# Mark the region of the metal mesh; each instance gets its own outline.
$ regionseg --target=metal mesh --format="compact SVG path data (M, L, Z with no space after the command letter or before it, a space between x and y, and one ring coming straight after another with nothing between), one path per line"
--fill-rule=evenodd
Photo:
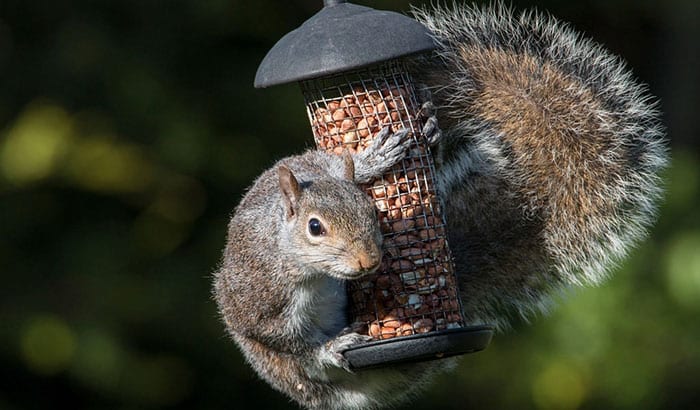
M409 127L412 143L406 158L377 180L365 187L377 207L384 240L382 265L377 273L349 283L350 305L353 327L377 340L460 327L464 325L453 265L446 237L444 216L434 188L434 167L430 149L420 131L422 126L414 87L402 63L395 61L381 65L348 73L302 82L302 89L307 105L307 110L318 148L340 154L345 150L360 152L366 148L381 129L388 126L394 131Z

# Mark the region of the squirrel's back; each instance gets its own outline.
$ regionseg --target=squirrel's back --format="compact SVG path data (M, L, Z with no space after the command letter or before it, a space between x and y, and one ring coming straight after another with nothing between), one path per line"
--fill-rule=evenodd
M643 236L655 217L656 206L661 194L660 171L665 165L667 156L659 115L644 85L637 82L623 61L552 17L532 12L517 13L501 4L486 8L457 6L453 9L414 10L415 17L432 31L438 44L437 54L419 60L416 67L418 81L429 86L445 136L438 161L440 190L446 198L458 269L465 272L465 298L494 301L525 313L542 307L548 293L561 285L597 283ZM481 318L493 320L492 313L482 311Z

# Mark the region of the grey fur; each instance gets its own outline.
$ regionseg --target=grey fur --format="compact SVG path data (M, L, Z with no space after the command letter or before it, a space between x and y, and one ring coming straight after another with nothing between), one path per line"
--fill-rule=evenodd
M451 245L455 256L465 310L471 321L493 323L507 329L513 315L524 319L549 307L549 296L560 288L600 283L644 236L656 217L656 208L662 193L660 171L667 165L667 153L657 108L645 86L636 82L622 60L552 17L532 11L519 14L500 4L483 9L467 6L413 10L415 17L432 31L439 46L435 55L419 59L414 66L417 79L431 90L440 125L446 127L437 154L439 192L445 198ZM508 115L520 119L520 133L507 134L494 118L485 118L477 112L485 86L478 74L502 67L487 58L498 53L517 59L525 55L536 63L526 88L505 90L523 104L512 105ZM550 114L537 124L526 121L530 113L518 111L524 107ZM558 88L539 69L548 67L556 78L570 87ZM483 58L465 58L461 52L466 48L472 54L485 53ZM552 107L563 100L570 112L558 112ZM572 153L578 149L601 152L579 156ZM498 72L505 80L518 73ZM533 141L544 133L546 142ZM508 62L517 69L519 61ZM567 162L557 160L569 156Z

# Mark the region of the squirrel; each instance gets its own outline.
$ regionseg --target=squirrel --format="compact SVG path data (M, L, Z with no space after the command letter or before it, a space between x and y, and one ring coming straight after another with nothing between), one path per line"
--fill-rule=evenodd
M323 409L344 408L335 403L353 402L353 391L376 387L355 376L341 352L350 346L371 340L371 336L361 335L349 329L346 316L347 302L345 282L376 271L382 260L382 236L375 206L358 184L370 182L403 158L410 142L408 128L392 134L386 126L367 149L357 154L338 155L315 150L281 160L257 178L237 207L231 220L222 265L215 275L214 294L227 327L249 362L268 383L310 408ZM394 371L382 372L395 388L407 380Z
M413 9L414 17L431 31L438 46L434 53L411 58L412 74L424 91L423 110L430 116L423 130L434 149L436 185L447 220L448 239L457 270L465 320L469 324L492 323L502 331L515 319L547 311L551 295L569 287L600 283L643 237L654 219L662 191L661 172L668 163L663 131L656 106L644 85L638 83L620 59L552 17L532 12L517 13L499 4L483 8L462 5L451 8ZM426 386L433 374L455 367L456 358L352 372L341 353L346 348L370 339L351 331L345 315L346 296L343 282L373 272L381 262L381 235L373 206L357 185L370 180L400 160L406 148L407 132L385 130L363 153L339 156L316 150L282 160L256 180L233 213L221 266L214 276L214 296L232 338L260 377L308 409L375 409L395 405Z

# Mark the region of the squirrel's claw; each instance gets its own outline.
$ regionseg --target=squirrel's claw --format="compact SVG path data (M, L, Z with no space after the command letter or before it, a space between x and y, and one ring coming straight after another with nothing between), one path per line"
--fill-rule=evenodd
M432 101L432 94L429 88L423 84L418 84L416 87L416 91L418 99L422 103L419 112L419 116L425 120L424 126L421 131L426 139L429 146L434 146L439 143L442 137L442 132L438 125L438 121L436 116L437 110Z
M423 135L424 135L429 146L434 146L439 143L442 137L442 132L438 125L436 116L432 116L427 118L425 123L421 131Z
M431 100L426 100L421 106L419 115L425 120L425 122L421 131L425 138L429 146L434 146L442 139L442 132L438 125L438 121L436 115L436 109Z
M353 372L347 359L343 356L342 352L351 347L356 345L365 343L372 340L372 337L367 335L363 335L354 332L348 333L344 333L326 343L325 347L330 359L332 365L342 368L351 373Z

